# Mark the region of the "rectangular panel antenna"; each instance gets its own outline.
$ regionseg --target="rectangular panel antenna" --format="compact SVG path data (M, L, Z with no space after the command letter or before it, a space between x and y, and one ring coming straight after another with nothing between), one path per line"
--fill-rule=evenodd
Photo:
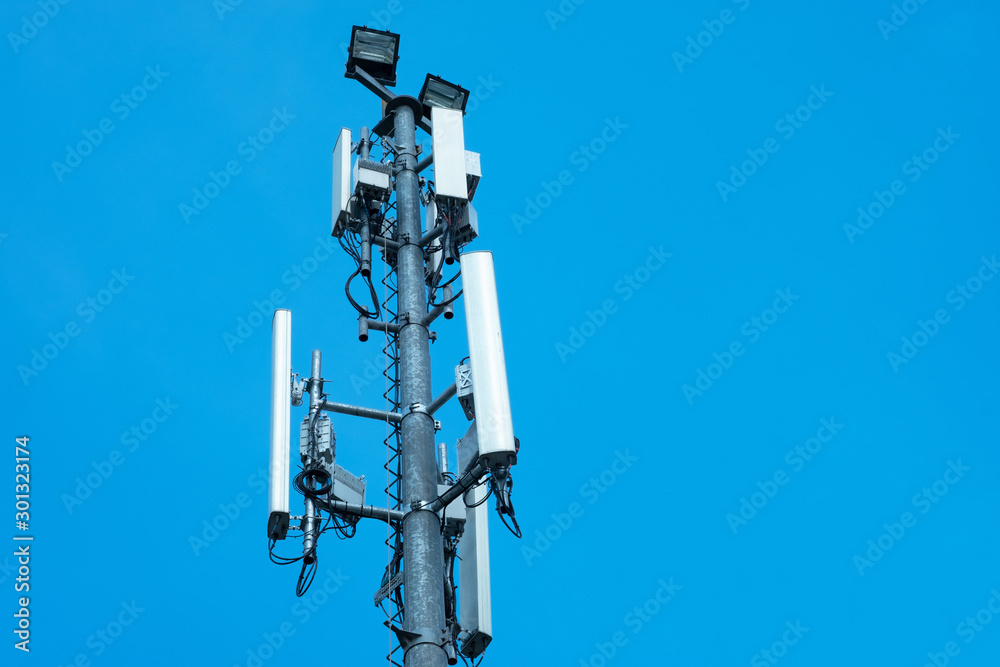
M494 271L493 254L487 251L476 251L464 254L460 257L475 411L480 456L486 459L490 467L508 464L510 458L517 458L514 439Z
M277 540L285 539L289 522L290 416L291 360L291 312L286 309L277 309L274 314L272 324L272 365L269 482L269 506L268 535L270 539Z
M459 543L459 622L463 630L459 638L461 642L461 652L471 658L478 657L487 648L493 637L492 623L488 518L490 513L490 503L482 501L488 492L485 483L465 493L464 501L454 501L453 505L463 502L467 505L480 503L478 507L464 507L466 522L463 536ZM478 446L476 440L476 424L472 423L465 437L459 441L457 448L460 475L474 465L478 457Z
M468 200L468 187L466 173L466 160L464 144L463 115L462 110L431 107L434 177L435 190L437 198L445 198L463 202Z
M333 151L332 184L332 235L339 238L348 226L350 216L352 191L351 190L351 129L343 128L340 132Z

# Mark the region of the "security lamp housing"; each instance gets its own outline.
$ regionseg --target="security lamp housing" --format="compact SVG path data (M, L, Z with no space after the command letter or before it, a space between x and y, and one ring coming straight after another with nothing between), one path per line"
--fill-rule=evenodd
M348 58L346 65L345 78L358 78L356 74L356 68L360 67L373 78L386 86L396 86L396 66L398 59L399 35L394 33L364 27L354 26L352 30L352 35Z
M464 113L469 96L469 91L456 84L451 83L434 75L428 74L418 97L423 109L424 116L430 118L432 107L460 110Z

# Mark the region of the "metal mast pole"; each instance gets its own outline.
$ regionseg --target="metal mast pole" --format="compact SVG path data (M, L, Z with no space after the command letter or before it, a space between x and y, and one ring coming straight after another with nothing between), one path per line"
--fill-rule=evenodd
M400 97L393 101L395 156L394 168L397 213L398 271L398 289L400 385L403 419L401 425L401 459L403 511L437 497L434 418L426 410L432 399L428 326L420 321L427 312L423 250L419 243L421 236L421 223L415 139L415 110L421 107L414 98ZM444 667L448 656L439 642L445 625L443 544L440 533L440 520L434 512L424 509L409 513L403 523L405 616L403 629L418 636L404 654L405 667Z
M385 544L393 551L374 601L377 606L388 598L394 607L386 623L399 641L386 658L395 665L401 648L404 667L440 667L456 663L458 655L478 659L493 639L486 507L450 506L488 480L502 520L516 537L521 537L510 498L510 467L516 463L518 444L513 436L491 253L468 253L459 258L460 249L478 237L478 218L471 202L481 175L478 153L464 150L463 116L470 91L428 73L418 99L394 93L399 34L354 25L344 76L358 80L384 102L382 118L372 130L380 139L380 158L372 161L369 129L362 128L359 144L352 144L350 128L341 128L333 150L333 233L357 264L346 285L347 297L358 312L358 339L367 342L370 329L387 333L386 399L393 407L381 410L328 401L322 391L320 352L314 352L310 378L297 380L290 367L290 312L278 310L273 327L271 464L272 478L268 523L270 558L281 565L299 561L273 554L274 541L285 539L288 526L289 421L287 403L302 404L304 384L309 386L309 414L299 437L308 466L296 488L306 499L302 524L305 561L295 593L301 597L309 587L323 511L344 537L352 537L359 518L372 517L388 522L391 529ZM321 412L353 415L393 424L386 438L387 508L364 504L366 482L335 462L333 425ZM429 324L438 317L453 318L453 302L466 290L469 363L456 366L456 382L432 397ZM448 446L441 447L439 471L434 412L457 394L468 420L479 419L457 444L459 466L448 475ZM371 246L380 247L388 270L383 283L391 292L380 305L371 277ZM375 312L359 304L351 295L351 281L360 274L371 294ZM431 135L432 151L418 163L417 128ZM422 193L419 172L433 162L435 186ZM443 266L461 259L461 269L441 284ZM428 207L428 231L422 233L421 196ZM451 285L461 274L463 291L453 295ZM424 249L434 261L428 280ZM457 590L453 574L457 564L463 588ZM442 298L429 312L435 294ZM386 217L394 206L397 220ZM352 152L359 154L352 171Z
M306 564L312 564L315 560L314 550L316 544L318 523L316 516L314 501L307 496L305 500L303 526L303 553ZM309 384L310 403L308 417L311 430L317 413L321 408L322 404L320 383L322 351L313 349L311 361L311 376ZM306 478L305 483L312 490L313 482ZM316 452L310 451L308 455L312 456Z

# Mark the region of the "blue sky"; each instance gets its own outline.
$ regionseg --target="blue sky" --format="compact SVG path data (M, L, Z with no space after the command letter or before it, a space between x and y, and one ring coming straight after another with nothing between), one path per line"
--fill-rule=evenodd
M683 3L435 3L432 9L406 0L282 5L260 2L4 2L4 210L0 233L5 318L2 438L30 435L31 654L16 650L8 630L4 664L253 665L262 645L281 643L262 664L293 665L333 650L339 660L376 664L390 647L381 612L370 604L386 561L385 526L365 522L352 542L324 539L313 608L294 597L295 571L268 562L265 541L270 313L277 306L293 310L293 365L305 370L311 349L322 349L330 400L382 407L379 345L357 342L355 315L341 292L352 261L329 242L331 151L340 127L373 126L381 116L378 99L342 74L351 25L364 23L402 33L397 92L416 94L428 71L472 90L465 146L482 154L483 179L476 196L481 236L469 249L494 251L515 427L521 446L514 495L523 541L493 525L494 641L483 664L639 665L996 665L1000 654L997 485L997 260L996 5L969 1L798 3L714 0ZM335 415L340 464L371 479L369 500L380 504L384 426ZM467 351L461 306L432 347L435 394ZM14 540L7 538L0 573L4 614L16 612ZM468 427L458 405L442 409L440 439L453 445ZM8 511L14 514L13 464L8 458Z

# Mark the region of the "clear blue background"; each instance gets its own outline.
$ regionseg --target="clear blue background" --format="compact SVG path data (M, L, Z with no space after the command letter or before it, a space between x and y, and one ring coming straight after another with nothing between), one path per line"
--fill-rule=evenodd
M765 648L782 654L782 665L921 665L956 641L955 666L996 665L1000 659L1000 618L966 640L957 626L986 606L999 582L996 320L1000 281L989 281L960 311L948 295L998 252L995 3L930 0L892 32L893 2L789 3L714 0L679 3L599 2L559 3L271 3L249 0L221 14L210 0L176 3L68 2L37 31L23 28L40 5L16 0L0 9L2 32L33 36L4 46L2 304L4 495L13 536L13 438L31 435L31 655L13 649L13 541L0 558L5 664L68 665L81 654L95 665L248 665L248 655L288 621L296 631L265 664L379 664L391 641L372 600L386 561L385 526L365 522L354 541L322 540L320 578L339 569L344 584L307 620L295 612L295 569L274 567L265 556L266 497L249 477L266 466L270 335L266 323L239 345L224 340L276 288L293 311L294 365L306 370L311 349L322 348L331 399L381 407L381 378L367 383L364 371L381 364L377 339L361 345L342 287L352 261L337 251L297 286L282 279L329 235L331 151L339 128L375 125L379 100L341 74L352 23L401 32L398 92L416 94L428 70L480 92L466 120L466 146L481 153L484 177L476 198L482 236L470 247L495 253L515 426L522 445L514 496L525 540L492 526L494 640L484 664L603 664L599 648L621 630L627 641L606 664L761 665ZM384 426L337 416L339 462L370 479L370 500L381 503ZM435 392L444 388L467 347L461 310L432 347ZM850 241L844 227L898 178L907 189L870 228ZM240 173L188 224L178 209L233 159ZM735 534L726 518L779 470L790 479ZM106 117L115 129L61 181L52 166ZM780 148L725 202L717 186L773 136ZM940 308L950 318L912 359L894 369L888 358ZM825 417L844 427L797 473L785 454L813 437ZM932 145L940 128L961 135L915 183L903 171L906 162ZM746 352L690 402L682 390L737 340ZM88 498L68 509L64 498L117 449L125 460ZM243 492L251 504L196 555L190 540ZM119 440L167 398L179 407L133 452ZM134 279L89 323L77 309L124 268ZM268 124L275 108L295 117L252 162L239 144ZM958 460L970 469L924 514L912 500ZM906 511L917 522L862 573L856 561ZM809 99L813 85L833 94L788 139L774 125ZM770 307L779 288L800 298L753 342L743 325ZM111 106L158 66L167 75L124 120ZM629 297L614 288L660 247L673 256ZM81 328L35 377L18 373L69 322ZM681 589L636 631L626 616L670 580ZM132 601L144 610L111 646L90 639ZM557 351L608 299L613 311L573 354ZM638 460L598 494L585 487L626 451ZM442 411L441 439L453 444L467 426L455 404ZM578 153L615 120L627 126L591 160ZM546 205L530 224L516 226L527 199ZM573 180L552 200L543 195L564 169ZM786 621L809 629L783 651ZM696 57L678 67L672 54L689 48ZM561 516L580 503L571 527Z

